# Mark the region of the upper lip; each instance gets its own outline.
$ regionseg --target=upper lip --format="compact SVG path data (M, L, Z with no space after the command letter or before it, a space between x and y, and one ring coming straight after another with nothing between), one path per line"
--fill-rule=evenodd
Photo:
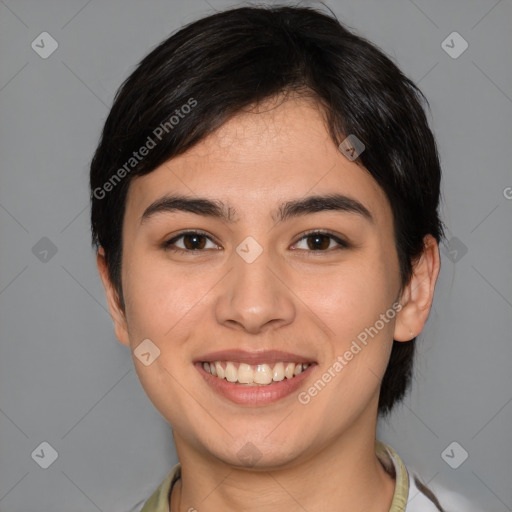
M268 363L272 364L286 361L298 363L311 363L316 362L311 358L288 352L276 350L268 350L255 352L251 352L238 349L232 349L207 353L194 359L195 363L203 362L226 361L253 364L261 364Z

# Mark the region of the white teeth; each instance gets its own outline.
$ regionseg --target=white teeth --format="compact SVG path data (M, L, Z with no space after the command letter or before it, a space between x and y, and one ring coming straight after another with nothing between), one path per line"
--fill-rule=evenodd
M236 382L238 378L238 372L236 368L232 362L228 362L226 366L225 373L225 378L230 382Z
M281 381L285 378L284 367L284 363L280 362L274 366L273 373L273 381Z
M294 363L288 363L285 370L285 376L288 380L289 379L293 378L294 375L295 365Z
M251 366L247 364L243 363L240 363L238 370L238 382L240 383L249 384L255 381L254 376L254 372Z
M273 368L268 364L251 365L244 363L225 362L225 368L220 360L213 362L203 362L203 367L206 372L221 379L225 379L230 382L248 385L267 385L284 380L285 378L290 379L300 374L310 366L310 363L287 363L281 362L275 363Z
M225 377L225 371L220 362L218 360L214 365L215 367L217 376L222 379Z
M254 374L254 382L258 384L268 384L272 382L273 374L272 370L268 364L263 364L261 365L257 365L256 371Z

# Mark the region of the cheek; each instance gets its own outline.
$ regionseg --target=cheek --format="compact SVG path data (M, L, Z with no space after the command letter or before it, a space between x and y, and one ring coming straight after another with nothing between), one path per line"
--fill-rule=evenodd
M332 331L330 335L331 343L325 366L329 368L338 360L338 366L333 370L336 375L331 391L325 395L325 400L332 401L344 406L357 408L370 399L378 390L380 382L385 372L392 347L396 310L393 306L399 289L398 268L393 251L387 252L378 248L365 252L365 257L354 258L331 274L318 298L324 309L322 318Z
M131 336L145 337L163 340L171 335L183 320L194 314L194 309L201 309L200 300L212 286L202 273L181 269L167 264L163 258L157 257L152 257L134 252L123 269L123 289L125 297L127 317Z
M182 411L190 407L190 396L183 392L183 385L189 377L190 363L185 348L188 340L204 317L204 309L201 305L201 299L212 286L199 272L185 272L174 269L163 260L149 257L134 251L126 261L123 270L123 289L125 297L128 330L132 352L143 340L148 339L157 346L160 352L154 362L147 366L138 361L133 352L134 365L140 381L153 405L175 426L180 424Z
M394 269L389 267L383 259L377 256L370 258L361 258L352 262L331 275L327 286L323 288L323 294L318 294L318 300L324 309L320 316L330 328L330 345L323 364L322 373L332 384L326 385L326 392L318 393L317 407L321 408L331 406L327 414L336 426L338 410L343 410L346 418L355 418L362 410L377 394L388 363L393 341L393 334L396 310L393 306L396 290L395 277L390 278Z
M332 329L345 340L347 335L355 336L362 330L374 324L392 305L398 289L395 269L376 253L373 257L354 259L331 274L325 282L325 286L321 290L317 290L317 302L325 314Z

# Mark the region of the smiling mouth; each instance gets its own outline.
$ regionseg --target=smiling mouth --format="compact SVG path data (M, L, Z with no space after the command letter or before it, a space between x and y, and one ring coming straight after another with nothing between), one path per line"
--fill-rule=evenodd
M292 379L307 369L312 363L297 363L284 361L271 364L257 364L253 365L230 361L218 361L208 362L204 361L201 364L205 372L222 380L237 384L251 386L268 386L275 382Z

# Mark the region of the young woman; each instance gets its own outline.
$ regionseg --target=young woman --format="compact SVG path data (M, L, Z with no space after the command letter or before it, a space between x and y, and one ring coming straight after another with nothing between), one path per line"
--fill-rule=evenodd
M443 232L438 214L440 168L435 141L425 117L422 94L377 47L346 29L334 18L307 7L271 7L230 9L189 24L154 49L123 84L116 97L91 166L92 231L98 262L118 340L131 348L138 376L152 403L172 427L179 462L143 506L142 512L215 511L309 511L423 512L444 510L433 493L405 468L396 452L376 439L377 417L388 413L405 394L410 383L415 342L429 315L440 264L438 245Z

